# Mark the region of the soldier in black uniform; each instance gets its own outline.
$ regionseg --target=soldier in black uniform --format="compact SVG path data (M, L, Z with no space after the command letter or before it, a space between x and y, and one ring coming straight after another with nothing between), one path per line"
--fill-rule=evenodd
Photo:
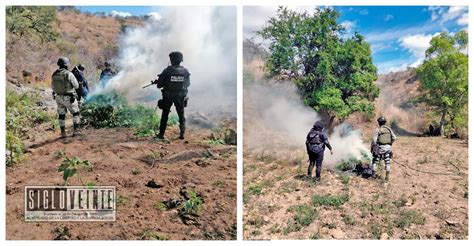
M72 72L79 84L79 88L76 91L78 98L79 104L80 109L82 105L87 96L89 89L88 83L84 75L84 73L85 67L81 64L79 64L73 68Z
M162 92L162 98L158 105L162 112L159 130L158 139L163 139L166 129L169 114L172 105L174 104L179 118L180 132L179 139L184 139L185 129L186 129L185 122L184 109L187 105L187 96L188 88L190 85L190 74L188 70L179 64L183 61L183 56L181 52L176 51L169 54L171 65L165 68L156 82L157 86Z
M112 70L112 66L110 62L106 61L104 64L105 68L101 73L100 76L99 81L100 79L100 85L101 87L105 87L109 80L110 79L116 75L117 73L113 68Z
M324 127L322 121L316 121L311 129L307 135L306 142L307 151L309 158L308 177L311 178L313 168L316 166L316 177L315 181L319 182L320 180L323 158L324 160L324 153L326 145L330 151L331 155L333 154L332 148L328 140L328 136L323 131Z

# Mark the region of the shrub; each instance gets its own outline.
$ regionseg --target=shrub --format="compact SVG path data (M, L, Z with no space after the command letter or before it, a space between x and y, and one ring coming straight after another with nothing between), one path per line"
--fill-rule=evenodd
M312 202L314 206L331 206L338 207L342 205L346 202L348 201L348 196L344 194L345 195L330 196L332 195L316 195L312 197Z

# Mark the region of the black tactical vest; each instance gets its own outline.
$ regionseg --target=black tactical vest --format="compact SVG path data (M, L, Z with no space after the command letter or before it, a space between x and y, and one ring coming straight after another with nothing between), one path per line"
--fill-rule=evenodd
M175 92L182 91L186 89L185 84L189 76L189 73L186 68L185 68L181 66L177 67L178 66L169 66L166 70L165 79L167 80L165 84L164 85L164 90L166 91Z

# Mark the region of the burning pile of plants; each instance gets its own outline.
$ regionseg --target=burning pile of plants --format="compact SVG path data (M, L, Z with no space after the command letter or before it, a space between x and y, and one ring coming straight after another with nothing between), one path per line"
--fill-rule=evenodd
M154 109L145 105L141 104L130 105L127 101L126 98L114 92L95 95L88 99L81 108L82 124L84 127L90 126L98 128L126 127L135 129L135 134L139 136L153 136L159 124L160 119ZM176 116L171 115L168 121L168 125L176 125L178 121Z

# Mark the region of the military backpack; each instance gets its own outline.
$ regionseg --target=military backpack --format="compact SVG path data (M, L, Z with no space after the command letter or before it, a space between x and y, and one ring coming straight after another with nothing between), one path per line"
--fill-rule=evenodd
M68 77L70 72L66 69L58 69L53 73L52 78L52 88L55 93L59 95L62 95L71 94L75 92L73 86L69 80Z
M391 129L385 125L381 127L380 126L377 140L377 144L382 145L391 145L392 143Z

